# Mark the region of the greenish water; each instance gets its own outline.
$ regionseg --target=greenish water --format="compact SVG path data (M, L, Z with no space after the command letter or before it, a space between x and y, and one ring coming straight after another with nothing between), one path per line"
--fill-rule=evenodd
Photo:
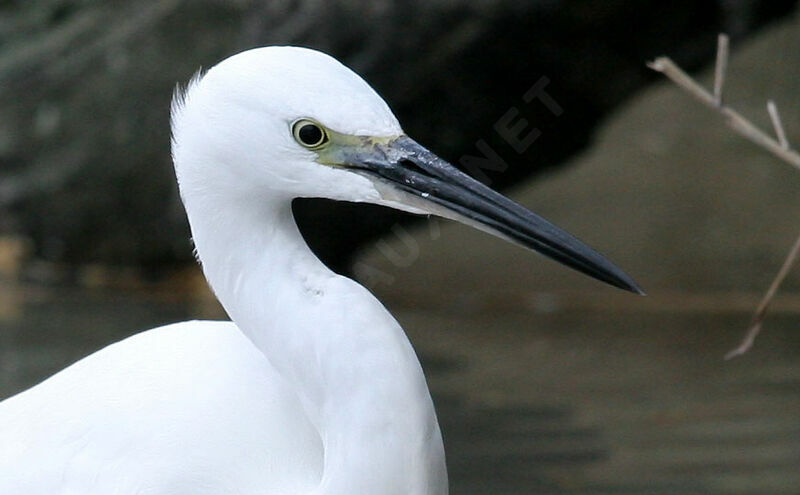
M420 355L427 372L444 433L453 494L583 494L588 495L657 494L800 494L800 334L798 317L773 315L752 353L728 363L720 358L739 338L748 314L607 313L598 310L548 314L472 314L469 318L450 313L394 308ZM0 300L0 398L9 396L107 344L156 325L200 316L209 309L189 302L166 302L149 294L106 291L27 289L23 294L8 290Z

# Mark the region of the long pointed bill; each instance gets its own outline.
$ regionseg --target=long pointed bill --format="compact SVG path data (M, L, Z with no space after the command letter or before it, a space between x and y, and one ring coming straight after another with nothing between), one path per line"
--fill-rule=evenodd
M515 202L496 192L460 171L408 137L402 136L389 141L363 141L361 146L347 146L339 150L340 165L348 167L374 180L390 199L421 211L454 219L527 247L585 274L619 288L644 295L641 288L624 272L597 252L573 236Z

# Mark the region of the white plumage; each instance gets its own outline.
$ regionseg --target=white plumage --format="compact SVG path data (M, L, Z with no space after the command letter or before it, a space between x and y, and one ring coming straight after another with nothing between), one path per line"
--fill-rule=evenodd
M464 176L406 137L385 102L358 76L328 56L308 49L273 47L247 51L226 60L192 83L173 105L173 158L196 249L207 279L234 322L185 322L149 330L110 346L74 364L35 387L0 403L0 495L104 494L191 494L446 495L447 481L441 435L421 367L401 327L366 289L324 267L304 243L291 214L291 199L310 196L377 203L417 213L435 213L469 223L542 252L610 283L636 290L622 272L564 232Z

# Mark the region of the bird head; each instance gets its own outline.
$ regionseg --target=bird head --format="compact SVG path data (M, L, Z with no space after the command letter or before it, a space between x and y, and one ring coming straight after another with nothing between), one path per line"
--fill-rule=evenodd
M249 50L230 57L192 80L186 90L177 94L172 107L173 154L184 203L189 195L222 195L251 202L288 201L297 197L321 197L339 200L374 203L418 214L432 214L456 220L533 250L602 281L632 292L643 292L631 278L597 252L558 227L458 170L406 135L385 101L358 75L333 58L318 51L294 47L267 47Z

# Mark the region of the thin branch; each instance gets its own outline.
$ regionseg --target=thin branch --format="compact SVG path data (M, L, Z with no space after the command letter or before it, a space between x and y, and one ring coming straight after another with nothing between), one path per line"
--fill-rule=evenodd
M725 34L718 34L718 42L715 68L714 91L714 98L717 106L721 106L722 102L723 90L728 63L729 53L729 37Z
M679 67L669 57L658 57L653 61L646 64L651 69L662 73L691 95L706 105L712 108L718 108L714 96Z
M750 326L744 338L738 347L726 354L725 359L728 360L746 353L752 346L755 339L760 332L764 318L770 305L780 286L790 271L797 259L800 252L800 237L799 235L778 273L772 282L769 288L759 304Z
M724 116L728 126L745 138L766 150L788 164L800 169L800 154L792 148L787 138L777 107L773 101L768 101L767 108L777 139L773 138L753 124L736 111L723 103L723 91L729 56L729 38L721 33L718 38L713 95L667 57L660 57L647 64L650 68L662 73L680 87L702 103L714 109ZM724 357L730 359L746 352L751 348L756 337L759 333L766 313L781 284L796 261L800 252L800 238L799 236L775 278L758 306L751 325L741 344Z
M687 92L701 102L721 113L726 119L726 123L739 134L757 145L763 148L790 165L800 169L800 154L792 148L784 148L781 143L758 128L733 109L723 104L718 105L716 99L713 95L679 67L669 57L660 57L647 64L652 69L662 73Z
M784 149L789 149L790 146L786 136L778 110L773 100L769 100L767 103L767 110L769 114L777 137L779 142Z

